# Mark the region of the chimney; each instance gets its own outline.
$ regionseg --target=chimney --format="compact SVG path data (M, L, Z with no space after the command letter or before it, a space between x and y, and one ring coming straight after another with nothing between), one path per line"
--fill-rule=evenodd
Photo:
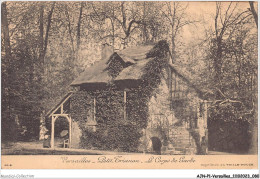
M103 43L105 44L102 44L101 53L101 58L102 60L106 60L113 54L114 50L112 46L107 43Z

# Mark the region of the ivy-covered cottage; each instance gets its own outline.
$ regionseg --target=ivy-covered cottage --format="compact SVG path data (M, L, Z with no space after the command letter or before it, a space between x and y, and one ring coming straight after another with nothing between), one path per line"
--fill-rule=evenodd
M157 44L134 47L114 52L108 45L103 45L102 59L87 69L77 78L71 84L75 91L69 93L48 113L46 123L51 135L51 148L56 147L56 137L66 130L68 131L67 139L63 139L64 147L120 151L135 152L153 152L165 154L188 154L205 153L207 150L207 107L203 97L203 93L193 84L186 74L183 74L181 68L171 63L171 56L169 53L169 47L166 41L159 41ZM58 120L69 121L65 124L56 124Z

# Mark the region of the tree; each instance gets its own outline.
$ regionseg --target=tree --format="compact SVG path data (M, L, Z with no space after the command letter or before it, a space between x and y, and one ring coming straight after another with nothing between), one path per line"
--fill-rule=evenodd
M106 20L109 20L110 28L109 26L110 32L109 31L107 35L106 32L105 34L101 36L101 39L111 38L114 45L115 41L115 38L120 39L121 43L123 46L123 48L126 48L131 40L135 37L131 35L133 35L136 29L140 28L140 25L143 24L140 14L137 10L134 2L115 2L111 3L108 4L104 3L103 3L97 7L96 7L94 3L92 4L94 13L93 13L92 17L96 18L95 20L103 22L103 24L99 24L105 26L107 25ZM102 28L100 32L105 31ZM115 29L119 29L118 31Z
M207 59L211 63L208 74L213 74L209 79L209 86L214 92L215 98L214 103L211 107L211 111L210 120L212 121L221 120L223 125L224 125L231 121L237 124L244 120L246 125L240 125L241 128L248 126L247 130L249 134L253 127L256 102L256 98L255 94L257 94L255 86L257 83L257 53L256 31L252 27L252 16L249 10L240 11L237 3L233 3L223 4L217 1L216 6L216 12L214 22L214 35L210 40L210 47ZM254 143L251 139L251 144ZM233 127L229 125L230 128Z
M254 6L254 2L253 1L249 1L250 7L250 11L251 11L255 21L257 28L258 26L258 16L255 10Z
M80 41L81 35L80 37L81 32L80 34L81 30L81 24L82 14L84 3L85 2L81 2L80 7L78 20L77 29L77 49L79 49L80 45Z
M194 73L193 77L197 84L201 83L211 89L209 93L213 93L211 119L222 119L225 113L231 121L235 122L240 120L256 124L257 110L257 40L257 35L255 25L257 26L257 13L253 3L249 1L250 9L244 9L237 2L225 3L217 2L215 15L212 21L214 25L213 30L207 30L208 36L204 37L202 45L195 40L193 45L187 45L182 35L188 25L195 25L199 20L193 20L189 15L188 3L174 2L3 2L2 7L2 54L2 113L3 125L9 126L16 118L20 120L20 125L26 127L28 136L36 135L38 126L39 117L43 111L47 111L61 99L64 94L68 92L71 81L87 66L100 59L100 49L101 43L108 42L117 50L133 45L150 43L163 39L167 39L171 45L172 62L187 66ZM201 70L201 62L207 64L207 68ZM253 124L249 131L256 131ZM180 52L185 46L185 51ZM257 143L251 141L252 145ZM182 61L185 57L186 62ZM200 69L194 68L200 66Z
M48 17L44 18L44 10L47 9L49 4L44 4L36 2L29 2L31 3L24 2L20 3L16 2L3 3L4 11L2 18L6 23L4 23L6 29L7 19L9 20L10 26L10 38L9 42L12 47L13 55L10 57L11 47L8 51L9 57L7 63L3 63L9 70L2 72L4 73L3 77L4 81L8 80L8 83L4 83L4 88L8 90L8 95L4 98L8 100L10 111L2 118L7 121L5 125L16 126L11 124L15 122L18 126L17 131L14 126L12 133L21 132L19 135L24 134L23 139L29 138L38 135L39 117L44 108L42 103L43 103L46 92L44 87L46 82L45 73L46 70L45 65L46 64L45 59L49 38L49 32L51 28L51 21L55 3L52 3L48 12ZM15 140L20 139L19 136L12 135ZM39 11L35 12L35 8L39 9ZM45 22L47 22L45 31ZM7 10L9 11L8 16L7 15ZM19 131L23 129L25 131Z
M188 16L186 12L187 10L188 4L184 4L181 2L165 2L165 6L162 8L166 9L162 11L163 17L165 18L165 22L167 22L167 25L169 29L169 35L171 44L171 48L172 62L173 64L175 60L176 61L177 54L176 53L176 47L178 47L177 43L177 39L179 36L183 27L188 25L193 24L198 21L195 21L187 18Z
M2 106L3 104L2 111L2 131L3 129L2 135L4 140L8 137L9 137L13 136L10 134L14 131L10 131L6 130L8 125L14 126L14 121L12 121L10 107L11 109L10 102L10 87L9 89L10 83L10 76L12 73L12 69L10 63L12 59L12 55L11 50L9 33L8 20L7 15L8 15L6 6L6 2L3 2L2 5L1 14L2 28L2 32L4 37L2 43L3 41L4 47L5 52L5 56L6 57L2 58Z
M40 23L39 27L40 35L39 39L40 47L39 60L41 64L42 62L42 72L44 77L44 64L45 64L44 60L46 53L48 45L49 35L49 33L51 26L52 17L55 5L55 2L53 2L51 6L51 10L48 12L47 23L46 29L45 32L45 38L44 35L44 21L43 17L44 13L44 4L41 5L40 10L40 14L39 23Z
M216 6L216 13L214 22L215 24L215 33L214 31L215 38L213 39L214 51L212 54L212 59L214 59L213 67L214 71L214 84L215 82L218 93L217 91L217 98L220 98L221 96L223 86L221 85L223 73L222 75L223 55L223 54L225 47L224 48L225 43L225 39L230 39L232 36L232 32L236 31L238 26L240 24L245 22L249 17L248 10L244 11L241 13L234 12L237 10L237 2L235 5L232 1L225 10L223 14L222 10L223 11L222 3L217 1Z
M257 96L257 82L255 82L253 87L254 89L255 94L256 94L254 98L253 97L254 111L254 116L253 121L251 127L252 125L252 140L249 152L253 154L257 154L258 150L258 113ZM251 11L254 18L257 28L258 30L258 16L255 10L254 6L254 2L251 1L249 2L250 6L250 11ZM253 79L257 79L257 73L253 78Z
M153 43L158 41L162 39L167 39L168 32L166 29L163 17L162 16L162 12L164 11L158 11L158 9L163 9L163 7L162 3L154 2L136 2L136 8L138 9L138 13L140 17L139 18L142 22L139 26L140 31L141 29L141 35L142 39L140 39L141 43L145 43L143 44L149 43Z

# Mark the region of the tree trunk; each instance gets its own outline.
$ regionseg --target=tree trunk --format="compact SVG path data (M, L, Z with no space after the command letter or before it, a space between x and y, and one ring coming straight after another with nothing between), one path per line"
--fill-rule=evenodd
M80 11L78 20L77 29L77 52L79 50L80 46L80 42L81 34L80 36L81 30L81 21L82 17L83 5L84 2L81 2Z
M172 64L174 64L176 59L176 55L175 48L176 50L175 41L175 37L172 33L172 39L171 37L172 43L171 55L172 57ZM174 27L173 28L174 30Z
M255 10L254 6L254 2L253 1L249 1L250 6L250 10L252 13L254 17L255 22L258 29L258 16Z
M143 5L143 41L145 44L148 40L147 27L145 22L146 14L146 3L144 0Z
M216 87L222 91L221 88L220 83L221 85L221 81L222 77L221 79L222 73L221 74L222 62L222 37L218 37L217 40L217 51L214 59L214 63L215 77L214 75L215 84L217 85ZM217 92L217 98L218 100L221 96L222 95L218 94L220 92Z
M44 14L44 5L41 5L40 9L39 24L39 28L40 34L39 41L40 51L39 58L41 59L43 55L44 49L44 24L43 26L44 22L43 18Z
M257 89L258 85L258 81L255 79L258 79L256 75L256 77L253 76L255 80L251 80L255 83L251 86L255 89L251 90L254 91L255 95L253 100L254 104L254 111L253 122L251 123L252 137L249 152L251 154L257 154L258 152L258 105L257 101L258 97ZM254 17L254 19L258 30L258 16L255 10L254 6L254 2L252 1L249 2L250 6L250 9Z
M252 135L251 135L252 137L250 145L249 152L251 154L257 154L258 152L258 116L257 118L258 112L257 113L258 108L257 110L257 105L255 105L255 109L253 122L250 124Z
M6 2L4 2L2 3L1 16L2 26L2 30L4 37L4 43L5 55L5 59L1 59L3 60L2 63L6 65L4 66L2 66L2 70L4 70L2 72L6 70L6 75L7 75L5 79L2 80L5 81L5 89L3 90L3 94L8 96L4 99L6 99L7 107L7 113L10 117L10 83L9 76L12 75L11 70L11 50L9 32L8 21L7 17L7 13ZM3 69L4 68L5 66L5 69Z
M258 105L257 101L258 97L257 90L258 85L257 76L255 76L253 82L254 80L253 88L252 92L256 95L254 96L253 97L254 112L253 119L250 125L251 133L251 141L249 151L250 154L257 154L258 152Z
M46 80L46 73L47 69L45 61L45 57L48 45L49 32L50 30L52 17L55 5L55 2L53 2L51 8L51 9L48 14L47 20L47 24L46 28L45 37L43 37L44 35L44 5L41 6L40 10L39 25L40 37L39 41L40 45L40 52L38 60L39 62L39 69L40 77L39 81L36 82L40 84L40 85L43 88L44 85ZM42 101L44 96L43 97L44 93L43 89L39 95L39 96L41 107L43 107Z
M44 32L44 28L43 24L44 24L43 20L44 10L44 6L41 7L40 14L40 28L39 26L40 34L40 53L39 58L40 62L44 65L44 59L46 54L48 43L49 32L51 25L52 15L54 10L55 4L55 2L53 2L51 9L48 15L47 24L45 35L45 39L43 36Z
M15 127L15 121L14 115L12 115L13 111L11 107L12 105L10 95L11 84L13 76L12 59L12 55L10 41L8 22L8 17L7 19L8 14L6 4L6 2L2 2L1 11L1 15L3 39L5 58L2 59L2 71L2 76L4 72L6 77L2 78L2 127L2 140L16 140L16 137L17 131ZM9 128L11 127L9 126L14 126L14 127Z
M5 55L7 59L8 60L12 60L10 59L11 57L11 48L10 44L9 29L8 24L7 13L6 2L3 2L2 5L1 17L2 23L2 29L4 36L4 43L5 51Z
M71 25L69 13L67 7L66 5L65 14L67 18L68 24L68 30L70 38L72 51L73 51L73 54L75 54L74 43L72 35Z
M51 9L48 15L48 19L46 31L45 36L44 45L43 58L42 56L43 60L42 58L43 62L46 54L48 43L49 32L51 25L52 15L54 10L55 4L55 2L53 2Z

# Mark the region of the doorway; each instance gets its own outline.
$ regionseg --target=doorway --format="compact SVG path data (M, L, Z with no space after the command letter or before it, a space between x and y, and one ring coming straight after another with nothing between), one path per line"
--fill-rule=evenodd
M161 155L161 149L162 145L161 140L157 137L153 137L151 138L152 142L152 148L155 154L160 155Z

